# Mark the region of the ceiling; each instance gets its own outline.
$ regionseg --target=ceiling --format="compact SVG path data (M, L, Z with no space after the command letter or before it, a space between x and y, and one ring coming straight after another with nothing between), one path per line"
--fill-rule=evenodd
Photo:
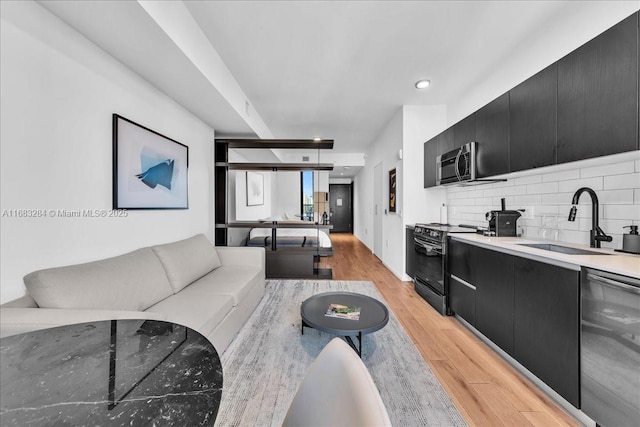
M518 83L570 51L553 50L558 40L575 37L574 48L638 9L638 1L264 1L186 1L181 2L151 2L155 8L165 8L182 25L177 32L175 22L164 23L150 12L146 2L124 1L40 1L42 5L214 128L217 136L267 136L248 120L250 113L264 122L273 138L312 138L317 136L335 140L334 153L364 153L402 105L446 105L456 114L454 106L466 100L485 103ZM237 85L224 86L201 65L217 53ZM212 50L202 49L197 54L178 37L188 30L194 39L206 40ZM419 92L413 85L419 78L429 78L433 84L427 89ZM244 112L230 92L229 86L243 102ZM537 69L531 69L532 56L538 61ZM183 9L188 18L177 16Z

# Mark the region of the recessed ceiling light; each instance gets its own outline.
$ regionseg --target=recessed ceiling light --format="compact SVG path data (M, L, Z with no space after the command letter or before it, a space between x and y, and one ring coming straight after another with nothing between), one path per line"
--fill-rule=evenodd
M350 169L350 166L343 166L343 169L347 170Z
M418 89L423 89L427 88L430 84L430 80L426 79L421 79L423 80L420 80L415 83L415 87Z
M345 175L343 174L345 173L340 173L341 176Z

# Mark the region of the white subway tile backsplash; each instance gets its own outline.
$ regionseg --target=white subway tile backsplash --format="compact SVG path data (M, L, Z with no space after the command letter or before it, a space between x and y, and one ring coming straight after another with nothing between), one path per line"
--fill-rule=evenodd
M573 193L552 193L548 194L542 194L542 205L570 205L572 200Z
M613 189L631 189L640 188L640 173L631 173L627 174L624 174L608 176L604 176L604 190Z
M526 194L538 194L553 193L557 193L559 186L558 182L546 182L548 183L532 184L526 186Z
M600 204L634 204L634 190L630 189L623 189L621 190L605 190L597 193L598 198Z
M542 203L542 195L538 194L525 194L523 195L518 195L514 196L513 200L514 208L518 208L524 205L538 205Z
M614 237L613 243L603 243L603 247L620 248L623 230L623 226L634 224L640 225L640 160L628 160L622 163L619 159L608 165L570 169L554 172L549 172L513 178L507 181L474 187L447 187L447 202L451 207L448 221L455 224L464 223L479 225L486 225L485 212L500 208L500 199L505 198L507 209L533 209L533 219L530 212L525 214L528 218L523 217L517 221L525 237L553 239L555 229L559 230L557 240L588 245L591 226L591 199L588 194L583 194L577 207L576 221L569 223L568 218L573 195L578 188L589 187L596 191L600 204L600 226L608 234Z
M533 206L534 215L539 216L556 216L559 212L559 207L556 205L547 205L541 204L539 205Z
M636 205L604 205L604 218L609 219L618 219L622 220L626 219L631 220L640 220L640 206Z
M542 176L543 182L560 181L570 180L580 178L580 169L574 169L572 170L563 171L552 173L547 173Z
M565 242L580 244L584 244L588 245L590 238L590 233L587 231L581 231L567 230L561 229L559 235L559 240Z
M599 224L605 233L610 234L621 234L628 233L629 229L622 228L626 226L632 225L632 221L627 220L611 219L601 219Z
M596 191L603 189L603 177L591 177L593 178L588 178L573 180L563 181L559 182L558 192L574 192L582 187L588 187Z
M540 175L530 175L532 176L528 176L517 178L514 181L514 185L521 185L534 184L541 183L542 181L542 176Z
M618 163L607 165L593 167L580 169L580 178L598 177L602 176L606 177L609 176L622 174L633 173L635 168L634 162L627 162L623 163Z

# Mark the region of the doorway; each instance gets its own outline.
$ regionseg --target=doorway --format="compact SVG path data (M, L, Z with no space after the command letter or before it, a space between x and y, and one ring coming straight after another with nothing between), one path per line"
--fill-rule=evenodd
M383 186L383 163L381 162L374 167L373 187L373 202L374 224L374 243L373 252L378 258L382 259L383 243L383 238L382 234L383 226L382 212Z
M353 184L330 184L329 187L330 213L330 223L333 227L332 232L342 232L353 233Z

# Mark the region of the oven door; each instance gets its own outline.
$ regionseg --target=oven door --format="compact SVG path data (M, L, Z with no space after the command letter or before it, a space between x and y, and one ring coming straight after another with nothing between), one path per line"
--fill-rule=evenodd
M444 282L444 259L442 245L432 243L424 240L418 237L414 237L414 243L416 262L416 279L419 279L422 284L426 284L434 291L440 295L445 295Z

